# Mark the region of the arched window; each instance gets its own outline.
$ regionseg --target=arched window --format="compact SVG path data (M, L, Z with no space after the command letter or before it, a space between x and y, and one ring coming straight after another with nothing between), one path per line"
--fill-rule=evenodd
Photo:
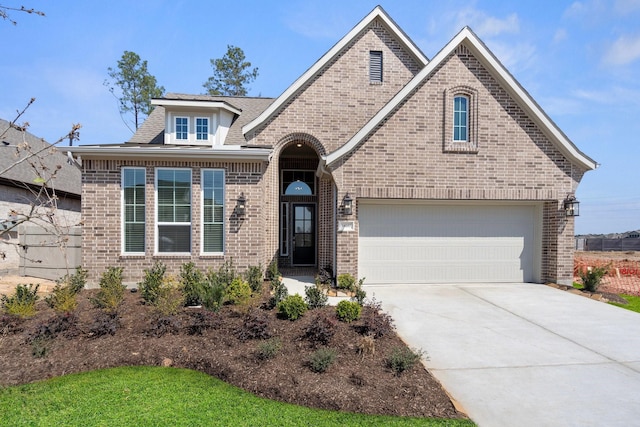
M453 141L460 142L468 142L468 134L469 100L467 96L461 95L454 96L453 123Z
M299 180L296 180L287 186L285 191L285 195L312 195L313 193L311 187L305 183Z

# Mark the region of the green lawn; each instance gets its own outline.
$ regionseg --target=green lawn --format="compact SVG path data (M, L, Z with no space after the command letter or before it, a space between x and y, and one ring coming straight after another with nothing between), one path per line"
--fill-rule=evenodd
M640 297L631 295L628 295L622 294L621 297L628 301L628 304L622 304L611 302L610 303L610 304L623 308L640 313Z
M37 383L0 389L0 425L5 426L212 426L446 426L475 426L471 421L373 416L318 410L263 399L200 372L182 369L151 367L123 367L65 376Z

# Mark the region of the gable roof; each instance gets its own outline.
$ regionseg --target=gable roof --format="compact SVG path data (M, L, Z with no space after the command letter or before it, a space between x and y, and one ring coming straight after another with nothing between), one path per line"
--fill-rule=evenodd
M247 145L241 130L244 125L254 119L274 102L273 98L240 97L226 96L194 95L175 93L169 93L163 98L156 100L158 104L132 137L128 143L149 144L163 144L164 140L165 120L165 109L162 105L188 102L194 105L201 103L207 107L215 103L225 104L225 108L239 113L229 129L229 132L225 140L225 145Z
M355 37L375 20L378 19L398 40L405 49L412 54L415 60L423 66L428 63L428 59L396 23L391 19L381 6L377 6L363 19L311 67L304 73L290 86L265 110L257 117L241 129L244 136L255 130L277 113L312 79L344 49Z
M20 187L38 185L33 182L37 176L34 169L25 161L17 163L29 156L25 150L16 151L20 144L27 143L31 150L49 171L55 171L57 167L62 166L56 173L56 177L49 186L60 192L73 196L79 197L81 193L81 175L79 170L74 166L67 164L67 158L54 146L28 132L23 132L10 126L8 121L0 119L0 135L4 134L0 140L0 171L4 171L0 179L4 183Z
M597 168L598 164L592 159L580 151L546 114L527 92L506 69L487 47L473 32L469 27L465 27L403 88L343 146L321 158L321 167L330 166L349 153L356 149L363 140L368 136L406 99L426 80L430 78L439 67L459 45L464 44L537 125L562 154L574 162L589 170Z

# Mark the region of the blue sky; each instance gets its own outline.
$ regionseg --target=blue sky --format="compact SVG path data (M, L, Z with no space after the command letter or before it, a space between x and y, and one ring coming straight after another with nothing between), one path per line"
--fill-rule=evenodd
M242 48L250 61L259 68L259 77L251 86L249 95L276 97L379 3L430 59L465 25L470 26L557 124L580 149L601 164L600 168L585 175L576 196L581 202L581 214L576 223L576 233L606 233L640 229L640 23L640 0L528 1L507 2L398 0L388 1L283 0L275 2L237 0L233 2L141 0L132 1L0 0L0 5L33 7L46 13L46 18L17 12L10 14L19 23L0 22L1 53L0 70L0 117L10 121L32 96L37 100L22 120L31 123L30 132L52 142L68 132L72 123L82 123L80 144L120 143L132 136L119 114L116 100L103 84L109 66L114 68L125 50L133 51L148 62L149 71L168 92L204 93L202 85L212 73L209 59L223 56L229 43Z

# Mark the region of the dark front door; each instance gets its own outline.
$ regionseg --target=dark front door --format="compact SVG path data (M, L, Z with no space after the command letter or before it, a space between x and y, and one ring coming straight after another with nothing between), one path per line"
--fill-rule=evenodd
M315 256L316 252L315 211L315 205L311 204L293 204L293 265L315 265L316 260Z

